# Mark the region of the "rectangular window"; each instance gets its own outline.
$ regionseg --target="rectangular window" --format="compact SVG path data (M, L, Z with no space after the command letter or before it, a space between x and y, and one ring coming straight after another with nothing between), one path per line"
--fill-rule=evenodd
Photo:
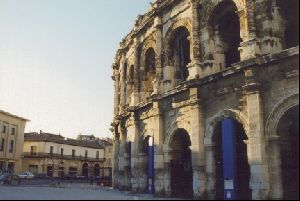
M15 141L11 140L9 148L9 152L12 153L13 153L14 146L14 142Z
M36 155L37 153L37 146L31 146L31 155Z
M4 125L2 128L2 133L6 133L7 128L8 127Z
M97 151L96 154L96 159L99 159L99 151Z
M75 158L75 150L72 150L72 157Z
M53 153L53 151L54 147L52 146L50 146L50 155L54 154Z
M64 154L64 149L62 147L61 149L61 154L62 158Z
M11 128L11 135L15 135L16 133L16 128Z
M85 150L85 158L88 158L88 152L89 151Z
M5 144L5 140L6 139L2 138L0 146L0 151L4 151Z

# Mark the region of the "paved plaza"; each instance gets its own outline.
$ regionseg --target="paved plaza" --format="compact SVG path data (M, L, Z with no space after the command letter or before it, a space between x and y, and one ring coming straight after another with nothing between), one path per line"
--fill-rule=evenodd
M133 195L128 192L122 192L108 188L96 186L91 186L87 184L62 184L59 186L53 186L44 184L40 186L36 185L7 186L0 186L0 200L166 200L166 198L157 198L146 194L140 195Z

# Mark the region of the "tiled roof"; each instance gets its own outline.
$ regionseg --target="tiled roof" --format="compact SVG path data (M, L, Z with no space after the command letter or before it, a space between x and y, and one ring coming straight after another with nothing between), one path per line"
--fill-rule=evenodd
M34 133L25 133L24 140L24 141L45 142L51 142L60 144L64 144L68 145L85 147L89 148L98 149L104 149L104 146L95 141L76 140L74 139L64 138L63 136L59 135L52 134L46 133L40 133L42 134Z

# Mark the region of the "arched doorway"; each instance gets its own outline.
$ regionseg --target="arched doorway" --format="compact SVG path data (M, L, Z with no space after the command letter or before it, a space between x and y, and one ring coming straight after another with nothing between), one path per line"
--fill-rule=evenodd
M89 165L86 163L84 163L82 167L82 176L84 176L86 178L90 177L89 176Z
M242 41L240 34L240 20L238 14L238 9L233 1L223 1L215 8L213 12L210 20L212 37L214 41L217 53L224 55L225 68L231 67L233 63L239 62L241 59L239 50L240 44Z
M94 176L100 176L100 165L99 164L95 164L94 169Z
M277 134L280 138L280 152L281 168L280 166L281 171L282 191L283 194L282 197L285 200L299 200L299 105L290 109L285 113L281 117L276 130Z
M213 136L213 142L215 145L214 151L215 167L215 186L216 192L215 199L228 199L251 200L252 197L250 186L250 178L251 176L249 163L248 162L247 145L246 143L248 139L242 124L232 119L225 119L218 123Z
M174 68L175 76L175 80L177 80L177 84L181 82L186 80L189 76L188 65L191 61L190 50L190 42L189 40L190 34L186 27L180 27L176 29L175 29L173 33L170 41L171 55L169 55L172 59Z
M182 129L178 129L173 135L170 144L170 155L171 185L171 195L175 197L186 198L193 198L193 174L191 160L191 151L189 147L191 146L191 141L189 135L186 130Z

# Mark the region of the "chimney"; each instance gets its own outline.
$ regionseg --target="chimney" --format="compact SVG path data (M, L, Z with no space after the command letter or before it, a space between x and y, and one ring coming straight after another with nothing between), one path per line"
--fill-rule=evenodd
M41 135L43 133L41 129L40 132Z

